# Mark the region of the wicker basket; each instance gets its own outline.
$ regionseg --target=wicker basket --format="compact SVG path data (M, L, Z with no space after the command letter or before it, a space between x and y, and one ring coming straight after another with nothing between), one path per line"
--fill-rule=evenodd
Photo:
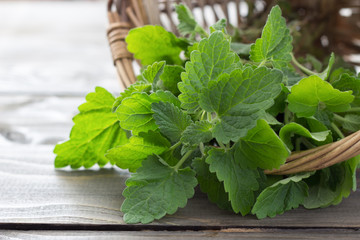
M272 6L279 2L274 0L256 1L246 1L249 7L247 17L240 16L239 9L240 0L228 0L224 1L216 0L201 0L197 1L187 0L150 0L108 0L108 17L110 25L107 34L113 59L122 87L126 88L136 81L133 69L133 55L127 51L125 39L130 28L151 24L164 25L168 30L177 34L176 25L173 19L174 3L182 2L192 9L196 8L206 26L205 9L212 11L215 20L219 20L219 10L224 17L229 17L228 7L234 3L237 15L236 24L240 29L251 30L252 23L256 25L254 29L261 29ZM316 28L317 33L310 44L321 47L326 54L333 51L337 54L346 57L347 55L360 52L359 44L360 40L360 2L355 0L293 0L288 2L294 10L306 12L304 22L312 28ZM360 130L339 141L304 151L292 153L285 163L280 169L264 172L268 174L284 175L316 170L328 167L356 156L360 154ZM353 17L344 17L339 14L341 8L353 8ZM326 48L320 45L322 36L327 36L328 43ZM255 2L260 2L264 4L261 10L255 9ZM303 48L295 49L295 54L301 54ZM244 39L253 42L258 35L254 34L254 39Z

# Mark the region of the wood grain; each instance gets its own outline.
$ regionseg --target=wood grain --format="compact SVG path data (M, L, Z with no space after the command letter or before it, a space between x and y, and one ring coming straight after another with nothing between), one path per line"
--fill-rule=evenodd
M26 144L39 145L49 144L53 145L68 138L72 124L72 117L78 113L77 107L85 101L85 97L70 96L66 97L46 96L26 96L19 94L14 94L3 96L0 95L0 115L0 143L7 144L14 142Z
M123 223L121 217L119 210L121 202L121 194L127 173L112 168L97 170L68 171L70 170L55 170L53 166L54 155L52 153L53 146L47 146L15 145L12 147L1 147L0 168L0 190L1 194L0 201L1 222L53 223Z
M69 2L59 1L0 1L0 27L1 31L0 48L0 94L19 93L26 94L53 94L62 95L67 94L84 95L88 92L93 90L95 86L102 86L117 92L121 91L113 66L109 47L106 37L107 18L105 1L73 1Z
M39 145L35 147L30 145L15 144L8 146L0 146L0 224L17 223L52 224L66 223L71 224L103 224L116 225L122 231L130 226L124 225L122 214L119 210L123 199L121 193L125 187L124 183L129 173L114 168L83 170L73 171L69 169L55 170L53 166L54 156L52 152L53 146ZM242 217L229 212L218 209L214 204L209 203L205 195L197 192L196 196L190 200L185 208L180 210L175 214L154 222L149 226L161 229L168 227L174 229L217 229L221 227L237 228L242 227L251 227L270 228L274 227L291 228L303 227L320 228L360 228L360 216L357 211L360 207L360 193L356 192L337 206L314 210L297 209L271 219L258 220L252 216Z
M213 204L209 203L205 195L198 191L193 199L189 200L188 205L174 214L148 225L125 225L119 210L124 199L121 194L129 173L112 167L74 170L68 168L57 170L53 167L54 155L52 151L56 142L67 138L72 124L71 119L77 112L77 106L84 101L85 94L93 90L96 85L101 85L113 92L120 91L111 62L110 52L105 37L106 14L104 1L94 2L38 2L24 3L0 2L0 28L5 34L0 40L0 52L0 165L0 239L160 239L337 239L359 239L360 219L358 212L360 208L360 194L358 190L339 205L323 209L313 210L297 209L271 219L258 220L252 216L243 217L219 209Z
M213 239L224 239L228 240L247 239L257 240L264 239L272 240L285 239L299 240L308 239L322 239L337 240L341 239L348 240L352 240L359 239L360 235L357 231L351 230L338 230L326 229L322 230L314 229L303 229L287 230L277 229L273 230L256 228L257 229L229 229L221 231L186 231L180 232L160 231L145 231L131 232L127 231L119 232L83 231L78 232L70 231L0 231L0 236L4 239L12 240L19 239L60 239L82 240L87 239L120 240L145 240L164 239L171 240L194 239L204 240Z
M73 124L71 119L78 112L77 107L86 100L84 97L61 97L31 96L27 96L12 94L12 96L0 96L0 115L0 143L7 144L14 142L26 144L55 144L69 137L70 130Z

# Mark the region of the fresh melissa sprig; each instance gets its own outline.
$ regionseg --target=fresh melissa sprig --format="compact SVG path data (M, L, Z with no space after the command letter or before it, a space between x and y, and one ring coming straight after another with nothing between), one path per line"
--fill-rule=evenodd
M126 223L149 223L186 206L188 200L194 196L194 188L199 185L202 192L206 193L210 201L222 208L244 215L253 214L260 218L271 217L302 205L306 208L319 208L338 204L356 188L356 173L359 157L317 171L283 176L265 175L264 170L278 169L285 162L291 152L317 147L340 139L352 132L360 130L360 76L349 70L341 68L332 69L336 58L331 54L328 66L321 72L322 63L312 57L313 68L309 69L299 63L292 53L292 36L278 6L272 8L260 38L250 46L243 43L233 43L224 19L211 26L209 33L203 29L184 5L177 5L176 9L180 23L178 28L183 38L177 37L160 26L144 26L130 30L126 39L128 49L144 66L138 81L115 98L105 89L98 87L86 97L86 102L79 107L79 114L74 117L74 125L68 141L55 145L55 167L89 168L96 164L102 167L108 163L129 171L131 175L127 180L123 194L125 198L121 208Z

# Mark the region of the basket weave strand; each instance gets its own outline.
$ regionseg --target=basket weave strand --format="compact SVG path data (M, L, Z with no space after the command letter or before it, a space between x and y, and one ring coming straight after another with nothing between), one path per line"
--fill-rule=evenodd
M161 0L157 1L139 0L118 1L108 0L108 16L110 25L107 32L110 47L121 85L125 88L129 87L136 79L132 67L132 54L127 51L124 40L130 28L142 26L145 24L157 24L162 25L160 14L167 19L167 26L169 30L177 34L176 25L172 17L174 11L173 4L181 1ZM298 152L293 152L279 169L269 170L265 170L265 174L285 175L318 170L347 160L360 154L360 130L336 142L304 151ZM216 0L200 0L199 1L183 0L182 2L191 8L201 8L203 25L207 28L207 22L205 16L205 6L209 6L215 16L215 20L219 19L216 8L216 6L220 6L225 17L229 18L228 7L230 2L235 3L237 15L237 23L239 27L245 22L251 24L255 19L266 17L271 8L276 2L272 0L265 0L265 6L262 12L256 12L249 8L249 13L246 20L239 13L239 8L240 0L233 1L229 0L224 1ZM360 52L360 47L349 43L360 39L359 29L360 24L358 20L351 22L346 25L344 22L349 21L338 17L336 25L332 19L332 30L336 33L342 33L341 37L348 35L349 37L342 38L344 41L340 43L340 37L334 36L331 40L340 46L340 53L346 54ZM354 7L358 9L360 14L360 3L351 0L333 1L321 0L317 1L311 0L294 0L290 2L295 6L300 7L316 8L317 13L325 19L328 14L339 10L340 3L344 7ZM111 10L114 4L117 6L116 11Z
M113 59L114 65L116 68L120 81L120 83L123 88L127 88L136 81L135 75L133 70L132 63L133 57L131 53L129 53L126 47L125 38L127 36L128 32L133 26L132 24L128 22L128 19L125 14L120 15L116 12L112 12L111 9L113 2L109 0L108 7L108 12L109 26L107 30L107 35Z
M279 168L281 169L269 170L264 171L267 174L285 175L308 171L313 171L328 167L335 164L346 160L356 156L360 154L360 131L352 134L343 139L333 143L318 147L308 150L296 153L294 153L287 159L286 163Z

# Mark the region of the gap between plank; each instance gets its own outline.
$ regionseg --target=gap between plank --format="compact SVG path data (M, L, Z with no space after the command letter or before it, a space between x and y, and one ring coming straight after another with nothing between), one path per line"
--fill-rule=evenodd
M28 223L0 223L0 230L23 230L27 231L31 230L44 231L54 230L71 231L142 231L201 231L212 230L226 232L253 232L259 230L346 230L351 232L360 230L360 228L356 227L325 227L289 226L220 226L215 225L211 226L189 225L143 225L133 225L95 224L50 224Z

